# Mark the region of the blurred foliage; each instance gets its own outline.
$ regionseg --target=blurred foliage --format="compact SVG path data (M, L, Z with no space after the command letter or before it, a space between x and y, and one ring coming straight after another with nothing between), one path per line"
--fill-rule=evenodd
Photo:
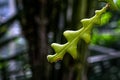
M116 21L114 21L110 22L109 26L108 27L110 28L106 29L98 30L100 29L94 29L92 38L91 43L92 44L94 44L104 46L113 48L118 49L120 49L119 47L120 45L119 39L120 41L120 34L119 36L120 32L120 20ZM113 27L111 30L110 27Z
M96 30L94 30L93 36L91 42L91 44L95 44L103 46L111 46L112 43L113 45L114 41L115 43L117 38L116 37L118 36L115 36L110 33L100 33Z
M109 12L106 12L106 13L102 15L101 20L101 25L104 25L108 23L112 16L113 15Z
M6 33L7 29L5 26L1 26L0 31L0 37L1 37Z
M120 11L120 0L114 0L115 3L119 9Z

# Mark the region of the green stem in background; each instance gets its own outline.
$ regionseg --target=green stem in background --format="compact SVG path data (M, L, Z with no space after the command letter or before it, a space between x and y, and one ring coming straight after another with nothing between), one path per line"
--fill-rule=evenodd
M79 58L78 57L77 50L77 46L78 42L81 38L83 40L88 44L90 42L91 36L91 31L92 27L96 24L100 24L101 22L101 15L106 12L106 10L108 6L107 4L105 7L104 7L100 10L96 10L95 12L95 16L91 17L93 18L86 19L82 19L81 22L83 26L82 28L76 31L72 31L68 30L63 33L68 42L62 45L63 44L54 43L51 45L54 50L55 50L56 54L52 55L48 55L47 57L48 61L52 63L53 62L55 62L59 60L62 60L66 52L67 52L75 59Z
M82 24L78 22L86 16L87 8L87 2L88 4L87 0L75 0L73 4L73 8L72 21L72 26L73 28L77 28L77 29L82 27L80 25ZM78 23L77 25L75 24Z
M75 65L75 69L77 73L76 80L87 80L87 64L88 66L87 57L89 56L88 49L88 45L84 40L80 40L78 43L78 55L79 59L78 57L77 62Z
M109 4L111 9L113 10L117 10L118 11L120 6L119 3L120 5L120 0L98 0L100 1L104 1Z

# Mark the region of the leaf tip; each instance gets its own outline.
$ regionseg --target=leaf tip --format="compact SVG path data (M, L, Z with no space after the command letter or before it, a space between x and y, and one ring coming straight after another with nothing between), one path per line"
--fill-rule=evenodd
M62 57L59 57L55 55L57 54L53 55L48 55L47 58L48 62L53 63L54 62L58 62L56 61L62 60Z

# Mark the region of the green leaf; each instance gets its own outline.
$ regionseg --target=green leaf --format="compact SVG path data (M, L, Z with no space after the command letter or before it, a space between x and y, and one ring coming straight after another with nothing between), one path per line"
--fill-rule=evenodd
M115 3L119 9L120 11L120 0L115 0L116 2Z
M76 31L72 31L68 30L63 33L63 34L67 40L68 42L64 44L53 43L52 45L51 45L54 50L55 50L56 54L52 55L48 55L47 57L48 61L52 63L53 62L55 62L59 60L62 60L65 54L65 53L69 53L74 59L77 59L77 45L79 40L82 39L87 43L90 43L91 37L91 30L94 24L100 24L101 22L101 16L106 10L108 6L107 4L105 7L104 7L100 10L96 10L95 12L95 16L91 17L93 18L87 19L82 19L81 22L83 26L82 28Z

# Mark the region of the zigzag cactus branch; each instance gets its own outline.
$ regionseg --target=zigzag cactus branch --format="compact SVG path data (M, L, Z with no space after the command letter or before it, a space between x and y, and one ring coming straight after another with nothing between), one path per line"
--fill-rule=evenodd
M107 4L105 7L104 7L100 10L96 10L95 12L95 16L91 17L93 18L86 19L82 19L81 22L83 26L82 28L76 31L74 31L68 30L63 33L63 34L67 40L68 42L64 44L53 43L51 46L55 51L57 53L53 55L48 55L47 57L48 61L52 63L53 62L55 62L59 60L62 60L66 52L67 52L75 59L77 59L77 45L79 40L81 39L85 40L86 43L89 43L91 39L91 31L92 27L96 24L100 24L101 22L101 16L105 11L106 13L106 10L108 6Z

